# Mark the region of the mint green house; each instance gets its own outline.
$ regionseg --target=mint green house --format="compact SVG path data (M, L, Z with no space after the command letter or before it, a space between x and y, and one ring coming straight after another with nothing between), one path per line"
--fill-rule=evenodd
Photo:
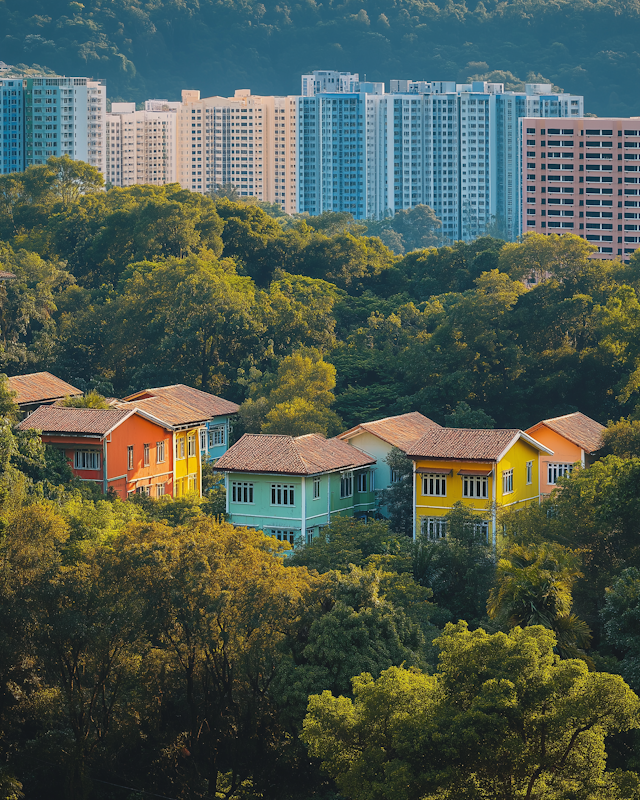
M255 528L293 545L308 543L336 516L366 517L375 510L374 473L371 468L375 463L375 459L356 448L338 439L326 439L317 433L296 437L278 435L246 434L219 459L215 467L224 473L227 493L226 510L232 524Z

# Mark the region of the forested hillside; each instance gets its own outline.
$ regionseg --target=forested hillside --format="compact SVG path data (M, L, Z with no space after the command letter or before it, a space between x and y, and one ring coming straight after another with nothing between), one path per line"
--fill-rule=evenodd
M586 111L603 115L626 116L640 113L640 100L636 90L640 73L637 33L640 10L639 0L507 0L473 0L469 3L367 0L327 3L310 0L294 3L229 0L221 3L214 0L88 0L84 3L61 0L1 0L0 5L0 57L8 63L42 64L65 75L80 74L108 79L110 98L141 101L152 96L178 99L181 88L200 88L204 94L231 94L235 88L251 88L254 93L299 93L299 73L321 68L356 71L373 81L397 78L460 80L497 70L506 72L507 83L540 75L569 91L586 95Z

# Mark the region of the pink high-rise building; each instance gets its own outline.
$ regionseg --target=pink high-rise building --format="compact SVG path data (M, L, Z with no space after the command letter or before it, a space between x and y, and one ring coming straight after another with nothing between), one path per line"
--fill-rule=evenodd
M522 118L521 188L522 232L555 233L572 233L580 236L598 247L597 257L607 259L618 257L627 260L640 245L640 118L594 118L564 119Z

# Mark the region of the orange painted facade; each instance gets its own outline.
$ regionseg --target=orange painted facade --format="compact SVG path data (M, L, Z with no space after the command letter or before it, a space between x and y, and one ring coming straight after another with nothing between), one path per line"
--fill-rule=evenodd
M557 432L552 430L543 423L539 423L527 430L528 434L553 451L553 455L540 455L540 495L549 495L556 487L555 479L559 473L571 468L577 463L581 466L588 466L592 460L584 450Z
M145 493L154 498L173 493L174 458L173 445L173 431L134 412L105 436L93 435L57 435L43 432L42 438L45 443L54 445L64 450L73 473L82 480L94 481L106 492L112 489L122 500L136 492Z

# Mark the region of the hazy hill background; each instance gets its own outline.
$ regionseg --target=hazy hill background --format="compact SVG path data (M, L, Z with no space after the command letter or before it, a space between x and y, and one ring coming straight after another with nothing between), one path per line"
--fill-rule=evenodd
M290 2L277 0L89 0L84 3L59 0L0 0L0 58L10 64L42 64L63 74L83 74L108 79L110 98L142 100L152 96L178 99L181 88L200 88L204 94L229 94L236 88L251 88L254 93L298 93L300 73L318 68L358 71L372 81L396 78L465 80L468 76L497 70L508 71L521 80L537 74L572 92L585 94L588 112L623 116L640 114L640 39L640 0L516 0L461 3L414 0L338 0Z

